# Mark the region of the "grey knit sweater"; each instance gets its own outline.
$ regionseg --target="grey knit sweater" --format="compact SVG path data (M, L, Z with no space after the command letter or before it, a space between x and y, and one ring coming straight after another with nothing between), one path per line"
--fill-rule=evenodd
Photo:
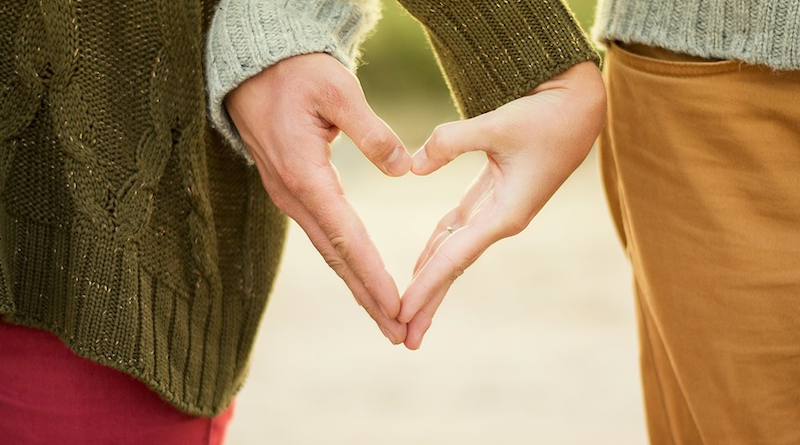
M373 0L270 0L266 1L248 0L221 0L212 21L208 36L206 51L206 78L209 100L209 112L211 121L238 153L246 159L251 160L227 114L223 102L226 95L241 83L268 67L284 59L297 55L319 52L331 54L350 69L354 69L360 45L368 31L374 26L380 16L379 3Z
M466 117L483 113L521 96L538 84L578 63L589 60L599 63L599 58L562 0L505 0L498 2L487 0L398 0L424 27L451 90L456 107ZM379 0L220 0L209 31L206 52L206 76L211 122L246 159L250 158L224 108L224 97L243 81L283 59L296 55L318 52L330 53L349 68L354 70L360 44L379 17Z
M612 41L645 44L702 57L740 60L753 64L765 65L777 70L800 70L800 1L796 0L600 0L595 24L592 35L602 45Z

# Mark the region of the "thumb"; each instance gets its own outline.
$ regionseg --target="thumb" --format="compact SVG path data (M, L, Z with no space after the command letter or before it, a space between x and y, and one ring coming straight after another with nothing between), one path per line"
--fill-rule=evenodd
M451 122L437 126L421 149L416 152L413 157L412 172L418 175L427 175L437 170L462 154L467 152L480 150L485 151L491 151L491 138L489 122L489 113L466 120Z
M326 120L337 127L348 136L369 160L384 173L390 176L401 176L407 173L411 167L411 158L399 137L394 132L381 118L376 115L367 102L363 92L357 79L353 77L354 82L347 82L340 86L339 94L336 100L329 101L324 111L327 115Z

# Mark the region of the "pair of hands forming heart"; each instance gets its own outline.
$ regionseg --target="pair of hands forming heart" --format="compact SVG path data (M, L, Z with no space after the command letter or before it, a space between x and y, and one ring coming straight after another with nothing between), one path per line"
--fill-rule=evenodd
M605 119L605 92L598 68L591 62L580 63L535 88L530 93L495 110L470 119L440 125L412 159L395 133L368 107L358 79L337 60L326 54L316 53L287 58L241 84L225 98L227 110L258 169L264 185L274 203L302 227L330 267L334 269L390 341L404 344L410 349L418 349L435 312L454 280L494 242L522 231L562 183L585 158ZM331 144L340 130L349 136L369 160L388 176L401 176L409 172L427 176L466 151L483 150L487 156L486 165L462 198L461 202L441 219L415 266L413 279L401 298L393 278L388 273L360 218L346 199L336 170L330 160Z

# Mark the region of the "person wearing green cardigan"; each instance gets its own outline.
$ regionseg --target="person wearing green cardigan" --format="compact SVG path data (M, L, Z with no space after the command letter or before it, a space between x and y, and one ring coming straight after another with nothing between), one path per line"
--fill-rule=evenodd
M652 445L769 444L800 444L800 153L800 3L793 0L670 0L603 0L599 5L593 35L607 50L604 66L609 108L608 121L599 141L601 164L609 204L633 270L641 352L641 368L649 433Z
M132 2L31 0L0 5L0 297L1 438L14 443L219 443L234 395L243 384L252 343L280 260L285 228L285 213L296 220L389 339L416 349L451 281L494 241L520 231L586 154L603 121L605 98L597 66L599 58L565 6L559 1L402 1L426 29L464 121L441 125L413 159L393 133L368 109L355 76L358 46L378 17L374 0L199 0ZM488 163L460 208L445 216L421 257L414 280L403 299L342 193L329 161L329 144L340 130L350 135L369 159L387 175L428 174L465 150L486 150Z

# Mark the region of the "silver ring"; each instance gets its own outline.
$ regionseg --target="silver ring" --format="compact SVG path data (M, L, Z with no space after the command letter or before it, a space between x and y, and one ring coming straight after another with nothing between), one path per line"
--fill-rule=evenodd
M447 226L446 229L451 235L455 230L453 227L449 226Z

